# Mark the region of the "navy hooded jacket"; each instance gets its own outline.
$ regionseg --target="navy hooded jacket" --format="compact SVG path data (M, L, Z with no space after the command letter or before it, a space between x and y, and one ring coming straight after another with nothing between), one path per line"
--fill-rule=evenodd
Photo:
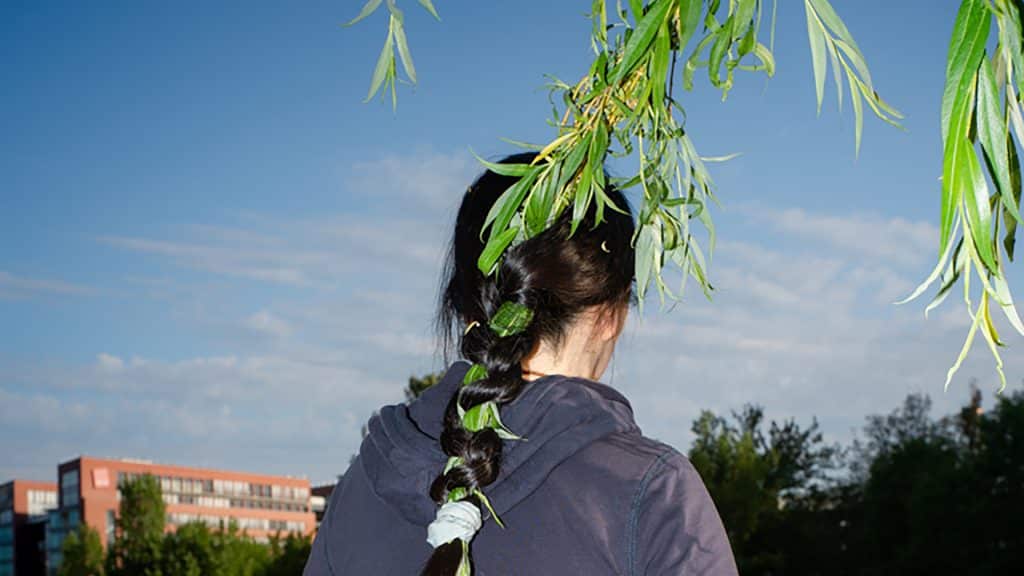
M634 421L628 400L609 386L587 379L550 375L528 383L516 400L502 407L501 418L508 428L526 440L505 441L499 478L483 490L507 528L488 520L474 538L471 547L475 576L534 575L681 575L726 576L738 574L724 527L703 482L687 458L668 445L643 436ZM453 364L441 380L412 403L386 406L370 420L359 454L333 491L303 576L419 575L433 549L426 541L426 526L434 519L437 508L427 491L447 460L439 445L444 409L470 364L461 360Z

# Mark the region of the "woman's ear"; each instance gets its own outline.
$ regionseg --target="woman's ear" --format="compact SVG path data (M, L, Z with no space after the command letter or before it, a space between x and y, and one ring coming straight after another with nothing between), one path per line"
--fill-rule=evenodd
M624 327L628 310L628 305L620 305L603 308L599 316L600 334L602 340L607 341L616 339L619 335Z

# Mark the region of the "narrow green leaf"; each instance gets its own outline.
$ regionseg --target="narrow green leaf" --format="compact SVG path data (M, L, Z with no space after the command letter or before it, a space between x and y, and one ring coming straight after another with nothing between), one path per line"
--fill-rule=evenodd
M969 168L966 156L974 157L974 150L968 137L975 100L974 83L977 77L976 71L970 76L959 97L950 113L948 134L944 140L941 213L940 218L940 252L944 252L951 239L949 234L954 215L958 208L965 189L973 184L964 170ZM969 222L964 221L965 231L969 226Z
M944 391L948 391L949 384L951 383L952 378L959 369L967 355L970 349L980 324L981 318L981 314L976 314L965 341L957 358L953 366L947 371L947 375L944 387Z
M1002 195L1001 200L1004 206L1004 220L1006 231L1003 244L1006 254L1010 261L1014 260L1015 238L1018 224L1024 224L1019 214L1019 208L1021 201L1021 194L1022 186L1020 161L1012 138L1008 133L1007 138L1007 148L1009 153L1010 178L1012 195Z
M537 175L543 169L543 165L534 167L511 186L495 201L485 218L481 234L490 227L491 232L489 238L506 229L514 216L521 206Z
M509 228L489 240L478 260L478 267L485 276L490 276L494 271L498 261L505 250L517 236L518 230L514 228Z
M353 19L342 25L345 27L351 26L364 19L374 12L381 4L383 0L368 0L364 5L358 15Z
M404 23L404 14L398 7L395 0L386 0L386 5L388 10L393 17L399 21L399 23Z
M982 316L984 321L981 327L981 331L996 362L996 369L1000 379L1001 385L997 392L1000 393L1006 388L1006 380L1003 368L1003 363L997 347L1004 345L999 339L998 333L991 319L988 293L983 293L980 308L980 316Z
M871 87L870 71L862 54L843 40L838 38L833 38L832 43L842 51L853 66L859 76L867 86Z
M591 13L591 17L593 24L593 28L592 33L593 37L603 49L607 44L607 31L608 27L607 22L606 0L592 0ZM601 54L606 55L602 48Z
M993 252L992 227L989 189L976 154L971 150L961 156L963 164L959 172L963 174L962 189L963 199L966 209L968 225L974 245L984 265L992 274L1000 274Z
M731 44L731 33L730 29L732 18L731 16L722 27L715 33L715 39L710 52L709 58L708 73L711 83L716 87L724 87L721 77L721 66Z
M1024 87L1024 53L1022 49L1024 41L1022 37L1022 24L1020 18L1020 12L1016 2L1009 1L1001 3L1001 7L1006 10L1005 14L997 14L1003 24L1000 28L1001 35L1000 43L1008 54L1009 60L1012 64L1013 76L1018 87Z
M809 40L811 51L813 69L817 100L817 111L820 116L824 95L826 66L825 53L826 51L824 34L818 25L817 20L812 11L810 4L805 4Z
M433 17L439 21L441 20L439 15L431 0L418 0L419 4L425 8Z
M392 66L394 58L393 47L393 28L389 25L389 31L385 42L377 62L371 81L370 89L364 102L370 101L380 88Z
M820 20L826 25L862 60L861 51L854 38L841 19L827 0L806 0L813 6L816 13ZM871 86L871 78L866 65L860 75Z
M402 22L398 21L395 27L395 35L397 48L405 72L410 81L415 84L417 82L415 66L408 48L407 41Z
M972 83L980 60L983 56L985 43L989 35L990 15L984 0L962 0L956 20L947 58L946 79L942 103L942 126L943 142L945 143L953 122L954 107L964 100L965 92Z
M963 243L963 238L960 239L954 254L940 280L940 287L937 293L926 307L924 312L926 320L931 310L937 307L945 300L952 288L960 278L961 273L965 270L967 262L967 250L961 250Z
M756 44L760 14L755 19L755 12L760 4L760 0L738 0L732 26L733 30L732 35L734 40L739 42L735 44L736 50L735 56L730 63L730 74L732 67L738 65L739 61L754 50Z
M510 301L504 301L490 319L489 324L490 329L500 338L511 336L519 333L526 329L533 320L534 311L522 304Z
M456 576L472 576L472 564L469 557L469 543L465 540L461 540L461 557L456 572Z
M558 190L562 190L576 175L584 158L588 154L592 137L592 133L587 133L584 137L580 139L568 154L566 158L560 178L558 182Z
M548 173L541 176L541 180L531 191L526 203L524 214L527 235L531 237L537 235L545 229L547 221L552 209L555 196L555 188L559 178L561 163L556 162L548 169Z
M1021 320L1015 307L1008 284L1004 276L1001 275L992 277L992 283L995 293L995 298L1009 321L1017 332L1024 336L1024 324Z
M462 383L465 386L486 378L488 374L487 368L483 364L475 363L467 370Z
M490 514L495 521L500 527L505 528L505 526L493 508L490 502L483 492L477 489L472 493L477 496L487 509Z
M668 21L664 25L659 28L655 40L649 69L651 80L653 84L652 94L655 102L660 105L665 100L666 82L665 80L668 72L671 49L670 32L670 27Z
M988 167L1002 197L1012 196L1013 192L1010 182L1009 154L1007 148L1007 138L1008 132L1006 120L1001 106L997 87L990 60L982 57L979 69L979 76L977 86L977 127L979 139L990 163Z
M763 44L759 43L754 47L754 55L761 61L766 73L768 77L773 77L775 72L775 60L773 55L769 48Z
M897 305L901 305L915 299L927 289L934 281L940 277L953 249L954 245L952 242L947 242L941 254L937 264L926 279L914 289L910 295L905 298L894 303ZM951 225L951 237L955 237L959 231L960 219L958 215ZM957 251L961 247L957 244Z
M574 202L573 215L570 230L570 236L574 235L585 214L587 206L588 206L592 197L592 189L593 169L589 164L584 166L577 184L574 195Z
M641 305L652 277L660 273L661 243L661 237L660 232L654 224L642 224L635 248L635 260L636 278L638 295Z
M487 406L493 402L489 401L472 407L466 410L462 418L463 427L470 432L477 432L489 426L489 417L491 413Z
M443 474L447 474L450 470L456 466L463 464L464 460L460 457L455 456L451 456L447 461L445 466L443 470Z
M643 9L644 1L642 0L629 0L630 9L632 13L635 22L640 22L641 18L642 18L644 13Z
M862 97L861 91L857 87L857 83L852 71L848 67L846 71L849 82L851 86L851 98L854 115L855 127L855 154L859 154L862 137L863 127L863 107L861 99Z
M499 410L497 404L493 404L490 417L493 429L501 439L508 440L520 440L525 441L526 439L515 434L505 426L500 417Z
M471 152L478 161L482 164L490 171L503 176L517 177L521 177L529 173L535 169L535 166L528 164L498 163L488 161L475 154L475 152Z
M842 113L844 92L843 69L838 52L833 45L827 50L831 61L832 73L836 91L838 105L837 108L840 113ZM851 85L851 90L854 88Z
M640 59L647 51L656 33L665 21L669 9L673 4L672 0L655 0L646 14L641 17L640 12L634 12L634 17L638 19L638 25L631 35L623 51L623 57L613 77L612 83L617 84L636 67Z
M702 6L702 0L679 0L679 12L680 16L677 20L678 51L681 53L685 50L686 46L699 25Z

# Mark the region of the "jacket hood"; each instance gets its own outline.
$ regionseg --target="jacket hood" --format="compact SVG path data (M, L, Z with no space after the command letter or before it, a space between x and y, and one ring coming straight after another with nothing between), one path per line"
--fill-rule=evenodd
M638 432L628 400L607 385L581 378L549 375L527 383L517 399L501 408L501 420L512 431L526 440L503 440L503 457L499 477L483 490L499 515L511 509L533 492L555 467L592 442L615 432ZM441 380L410 403L385 406L368 422L368 433L360 448L359 462L374 492L410 522L425 526L434 520L437 506L428 495L429 486L448 460L439 445L444 410L471 364L459 360L449 368Z

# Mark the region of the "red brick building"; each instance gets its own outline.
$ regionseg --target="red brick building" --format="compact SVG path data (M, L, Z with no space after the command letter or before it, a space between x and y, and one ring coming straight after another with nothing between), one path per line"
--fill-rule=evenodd
M0 576L28 576L42 573L45 566L45 558L43 550L46 513L57 505L56 487L55 483L21 480L14 480L0 485Z
M276 533L294 532L309 535L315 530L316 520L310 505L310 481L306 479L154 464L143 461L81 457L58 465L59 509L50 514L46 537L47 563L51 573L60 562L60 551L64 536L83 522L96 530L106 546L113 539L120 494L117 486L129 479L146 474L156 477L160 483L167 514L166 530L173 531L177 526L190 522L203 522L214 528L233 521L253 538L263 540Z

